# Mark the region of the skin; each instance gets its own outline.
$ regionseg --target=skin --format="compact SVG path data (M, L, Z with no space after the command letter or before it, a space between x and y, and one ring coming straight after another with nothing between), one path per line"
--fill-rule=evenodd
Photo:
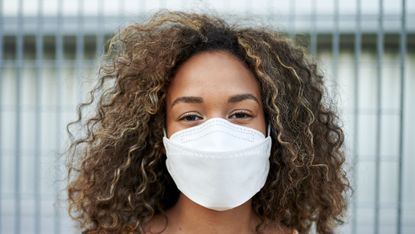
M265 134L265 122L264 115L258 83L251 71L237 58L227 52L221 51L216 51L212 52L204 52L194 55L179 68L167 91L166 105L167 115L166 120L168 137L175 132L200 124L211 118L218 117L226 119L234 123L255 129Z
M228 52L220 51L202 52L193 56L180 66L167 91L166 104L166 124L168 138L177 131L198 125L211 118L220 117L237 124L255 129L266 135L266 127L260 92L258 83L253 74L238 58ZM255 228L259 221L257 215L253 212L250 200L235 208L224 211L215 211L196 204L181 193L178 202L166 212L168 223L166 228L166 219L161 216L156 216L152 221L147 229L149 233L190 233L215 233L234 234L255 233ZM286 229L279 227L268 227L265 233L286 233Z

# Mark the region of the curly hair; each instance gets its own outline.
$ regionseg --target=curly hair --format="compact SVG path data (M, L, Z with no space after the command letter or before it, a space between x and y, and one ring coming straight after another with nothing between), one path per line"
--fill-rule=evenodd
M343 223L346 206L346 194L350 186L343 165L345 158L343 146L344 136L334 106L326 97L326 90L321 73L302 47L297 46L284 34L267 27L255 27L231 25L219 17L205 14L165 11L159 11L143 24L131 24L119 32L110 40L107 53L100 68L98 83L90 93L90 100L78 106L78 119L68 124L67 129L71 138L71 144L68 151L68 199L70 216L79 222L81 229L91 233L144 233L144 227L156 215L161 214L174 205L180 193L166 169L165 162L166 158L162 140L166 114L165 105L166 90L178 67L194 54L205 51L226 51L236 56L248 66L258 81L267 122L271 125L272 148L270 159L270 171L265 185L252 199L252 208L262 221L257 227L258 233L266 223L280 223L306 234L314 225L318 233L333 233L336 226ZM71 129L75 126L83 130L83 134L75 133ZM93 107L93 115L86 115L87 109Z

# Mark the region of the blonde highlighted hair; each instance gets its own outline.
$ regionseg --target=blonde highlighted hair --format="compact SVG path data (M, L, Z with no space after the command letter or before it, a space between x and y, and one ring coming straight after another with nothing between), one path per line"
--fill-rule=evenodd
M284 34L265 28L230 25L220 18L209 15L166 11L156 13L147 23L129 25L111 39L106 57L101 65L99 82L91 92L91 101L79 105L78 119L68 125L69 135L73 126L79 126L86 130L85 135L74 137L68 155L68 189L69 213L86 232L119 233L137 232L144 233L143 227L156 215L161 214L174 205L180 194L165 167L165 151L162 143L163 129L165 122L165 104L166 90L178 67L195 53L217 50L226 51L236 56L252 71L259 83L266 120L271 124L273 146L270 158L270 170L265 186L252 199L253 209L262 221L257 227L259 234L266 223L281 223L302 233L308 232L314 223L318 233L333 233L335 226L341 223L346 207L345 193L350 186L342 166L346 158L342 149L344 136L333 107L326 102L323 78L314 62L307 57L303 48L295 46ZM96 115L84 119L83 112L87 106L96 106Z

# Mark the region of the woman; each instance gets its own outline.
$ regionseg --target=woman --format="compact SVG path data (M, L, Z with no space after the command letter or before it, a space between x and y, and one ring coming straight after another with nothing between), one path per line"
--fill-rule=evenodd
M111 39L107 56L100 70L100 82L91 93L91 101L80 106L79 119L68 126L79 124L87 129L85 134L73 139L69 156L68 175L69 212L87 233L307 233L314 224L317 233L333 233L336 225L341 223L346 208L345 195L349 186L342 164L346 160L342 150L343 133L337 122L337 116L324 99L323 79L313 62L308 59L303 49L296 46L283 35L270 29L232 26L217 17L179 12L158 12L147 23L130 25ZM86 119L83 109L95 105L97 109L95 116Z

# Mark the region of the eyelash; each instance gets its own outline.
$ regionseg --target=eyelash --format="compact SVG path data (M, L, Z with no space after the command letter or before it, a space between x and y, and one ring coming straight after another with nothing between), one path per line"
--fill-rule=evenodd
M197 120L192 120L186 118L192 117L196 117L201 119L197 119L199 120L204 118L199 115L195 113L189 112L190 113L186 113L179 118L179 121L186 121L188 122L197 121Z
M237 119L244 119L251 118L254 116L247 111L239 110L234 112L228 117L231 118L233 116L237 117L235 116L238 115L242 115L240 114L244 115L244 117L236 118Z
M252 118L253 116L253 115L246 111L239 110L232 113L228 118L230 119L243 119ZM186 113L179 118L179 121L183 121L190 122L197 121L202 119L204 118L195 113L189 112L190 113ZM236 116L238 115L243 115L243 117L239 116L239 118ZM231 118L234 116L235 116L235 118ZM199 119L194 119L197 118Z

